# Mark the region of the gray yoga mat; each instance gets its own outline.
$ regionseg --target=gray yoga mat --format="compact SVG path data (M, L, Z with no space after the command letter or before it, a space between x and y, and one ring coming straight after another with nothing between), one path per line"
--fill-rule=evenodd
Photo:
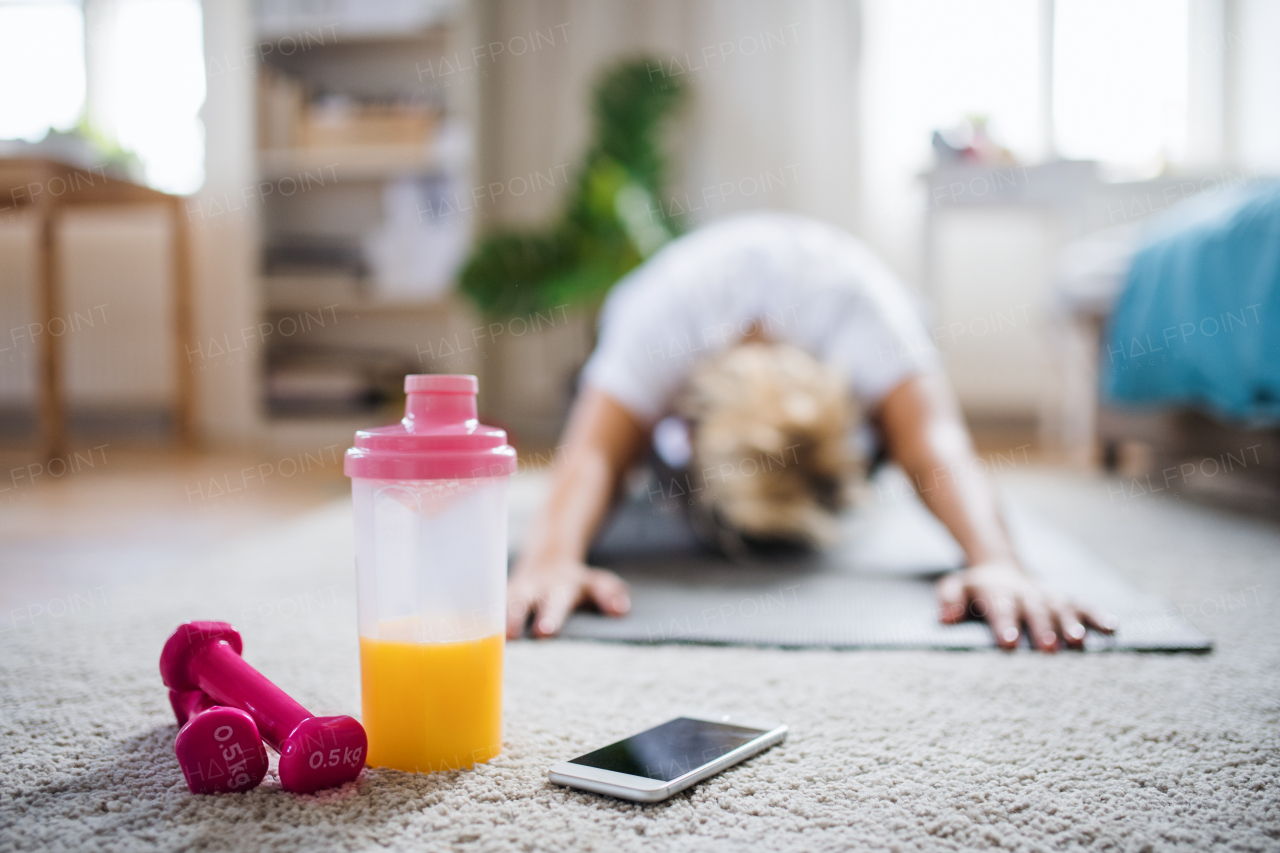
M993 637L984 623L939 624L933 583L942 573L961 564L961 551L949 534L908 490L896 470L884 473L891 488L876 491L895 496L885 503L873 499L846 518L845 546L825 555L792 555L733 562L700 549L681 513L641 498L622 507L593 547L592 563L614 569L632 585L632 610L625 618L611 618L581 611L571 617L562 633L565 637L640 643L736 644L790 647L910 649L994 649ZM1212 641L1188 624L1171 604L1130 588L1096 557L1017 502L1005 502L1006 519L1025 568L1081 601L1096 605L1119 616L1120 628L1112 638L1090 632L1085 645L1088 651L1209 651Z

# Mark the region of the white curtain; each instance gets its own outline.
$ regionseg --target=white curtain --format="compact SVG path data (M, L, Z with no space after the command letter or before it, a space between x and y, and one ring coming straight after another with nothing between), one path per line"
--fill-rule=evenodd
M689 98L671 136L672 172L663 207L683 216L690 226L736 210L765 207L803 212L857 230L857 98L858 10L857 0L633 0L566 0L529 3L518 0L486 0L477 8L482 41L505 43L537 32L556 36L554 46L541 39L539 50L480 62L482 115L479 131L482 181L506 181L566 165L571 176L590 138L589 98L592 85L602 70L624 57L646 55L657 61L651 73L655 84L688 85ZM506 193L493 203L494 219L504 223L540 221L559 207L563 184L551 189L516 196Z

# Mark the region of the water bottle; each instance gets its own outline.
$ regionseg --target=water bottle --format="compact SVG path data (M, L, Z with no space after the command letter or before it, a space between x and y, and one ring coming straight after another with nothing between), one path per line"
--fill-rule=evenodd
M420 772L435 772L469 767L500 754L502 737L501 710L507 552L507 495L509 478L516 468L516 455L503 430L478 423L476 410L477 378L469 375L410 375L405 378L406 414L400 423L356 432L355 446L346 452L344 471L352 480L356 541L356 566L363 719L368 738L368 765Z

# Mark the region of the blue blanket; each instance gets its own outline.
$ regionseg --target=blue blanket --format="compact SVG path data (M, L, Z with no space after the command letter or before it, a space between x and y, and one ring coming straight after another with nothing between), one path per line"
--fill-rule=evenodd
M1280 182L1188 202L1149 229L1143 247L1136 253L1110 323L1102 355L1104 388L1109 399L1118 403L1176 405L1203 409L1229 420L1268 423L1280 421Z

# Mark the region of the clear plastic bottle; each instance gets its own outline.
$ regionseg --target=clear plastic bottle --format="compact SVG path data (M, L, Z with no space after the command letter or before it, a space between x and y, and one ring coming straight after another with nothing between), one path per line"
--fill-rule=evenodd
M360 431L346 455L345 473L352 478L356 534L358 614L361 655L363 723L369 739L368 765L423 772L457 769L488 760L500 752L507 546L507 488L517 460L503 430L479 424L476 413L477 378L463 375L410 375L405 378L406 416L399 424Z

